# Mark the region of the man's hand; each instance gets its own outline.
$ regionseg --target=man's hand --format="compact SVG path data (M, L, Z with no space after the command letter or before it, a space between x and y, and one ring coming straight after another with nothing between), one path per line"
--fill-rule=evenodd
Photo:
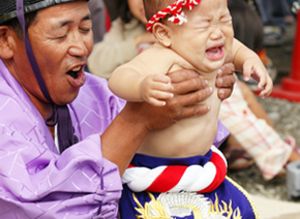
M218 73L216 81L216 86L218 89L218 96L222 101L230 96L233 90L233 87L236 80L234 74L234 68L233 64L229 63L227 64L225 64L219 71L218 69Z
M177 121L185 118L202 115L206 114L209 110L208 106L199 103L203 101L207 98L212 94L212 88L209 88L207 82L199 76L199 74L193 71L187 70L179 70L168 74L169 78L170 77L173 88L174 97L166 101L166 105L163 107L152 107L148 105L145 107L148 114L146 117L149 121L147 126L149 130L155 130L164 128L168 127Z

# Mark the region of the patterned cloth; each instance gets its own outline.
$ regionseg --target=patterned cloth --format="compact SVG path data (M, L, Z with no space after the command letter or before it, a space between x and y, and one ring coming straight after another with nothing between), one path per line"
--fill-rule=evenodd
M173 165L159 166L155 168L149 168L131 165L126 170L122 177L122 182L128 186L134 192L146 191L155 192L179 192L183 190L185 191L201 193L205 193L213 191L223 182L227 172L227 164L226 159L222 153L213 144L211 148L212 154L209 161L204 165Z
M163 219L180 218L190 219L199 218L207 218L248 219L253 219L258 218L254 209L247 196L246 192L229 178L226 178L220 186L214 191L202 194L183 192L160 193L136 192L132 192L125 184L120 203L120 211L121 219L138 218L148 219L159 218ZM170 165L199 165L204 166L211 159L212 151L210 151L204 156L197 156L185 158L161 158L138 154L134 158L132 163L135 166L145 167L153 169L159 166ZM170 196L169 201L163 201L162 199L166 200L168 196ZM208 209L202 206L208 205ZM208 214L211 217L203 217ZM200 213L201 217L195 216Z
M26 219L40 218L55 219L61 218L70 219L89 219L97 217L101 218L112 219L117 217L118 203L122 189L121 180L116 166L102 157L99 133L103 132L112 120L118 113L124 104L108 90L106 81L100 79L88 74L85 85L81 89L79 95L69 107L76 134L81 141L66 150L60 155L56 148L52 137L43 119L21 87L8 71L0 59L0 195L0 218L15 219L19 218Z
M222 102L219 117L222 122L229 131L250 155L254 158L256 163L260 169L264 178L267 180L272 178L279 173L282 168L287 161L292 151L292 147L282 140L282 139L275 130L271 127L262 119L257 118L249 108L245 100L237 83L230 98L227 99Z
M168 21L170 21L178 25L182 25L182 24L187 22L187 18L183 10L185 9L189 11L190 11L202 1L200 0L175 0L177 1L171 4L167 7L159 11L152 16L147 23L146 28L148 31L152 32L153 25L158 22L162 20L166 17L169 16Z

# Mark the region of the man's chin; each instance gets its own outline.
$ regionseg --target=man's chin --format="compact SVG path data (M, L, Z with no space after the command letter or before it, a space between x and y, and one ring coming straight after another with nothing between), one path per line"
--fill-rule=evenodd
M75 100L78 95L78 92L75 93L77 94L73 94L72 96L62 97L60 97L60 99L55 101L55 103L58 105L62 105L60 106L65 105L66 105L71 103Z

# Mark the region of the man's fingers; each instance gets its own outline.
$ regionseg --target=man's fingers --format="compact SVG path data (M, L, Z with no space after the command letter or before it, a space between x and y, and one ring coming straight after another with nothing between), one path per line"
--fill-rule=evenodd
M191 79L178 83L173 83L173 92L176 94L183 94L199 90L202 90L208 88L208 83L207 81L202 79L202 78L198 76L198 77Z
M235 69L233 64L231 63L226 63L226 64L222 66L220 70L218 70L218 76L232 75Z
M200 90L196 92L191 93L183 95L178 95L171 99L169 99L169 100L172 105L172 102L176 102L180 105L183 106L187 106L194 105L205 100L206 99L212 94L213 90L212 88L208 87L207 88Z
M209 107L206 105L198 105L194 106L191 106L183 108L180 114L179 114L177 119L181 119L190 117L195 116L200 116L205 114L209 111Z
M217 77L216 82L216 87L221 88L232 88L236 81L236 78L232 75L225 75L227 76Z
M217 73L216 83L215 84L218 90L218 97L222 100L226 99L227 98L231 95L233 88L234 85L236 81L236 78L234 74L234 67L232 63L228 63L223 66L222 67Z
M231 96L233 89L231 88L220 88L222 89L218 89L218 96L220 99L221 100L227 99L227 98Z
M195 72L196 71L181 69L183 70L179 70L177 71L171 72L167 74L170 78L172 83L177 83L191 79L199 77L199 74Z

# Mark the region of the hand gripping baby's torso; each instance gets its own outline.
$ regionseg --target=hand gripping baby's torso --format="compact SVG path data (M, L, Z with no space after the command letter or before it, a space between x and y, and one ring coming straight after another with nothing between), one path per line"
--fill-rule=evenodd
M204 155L208 151L212 144L217 131L218 116L220 105L220 101L217 95L217 90L215 86L216 71L202 76L208 81L210 86L214 89L213 94L204 101L198 104L205 104L210 107L210 111L207 114L178 121L173 125L166 129L154 132L148 135L144 143L138 152L154 156L165 157L184 157L196 155ZM149 63L149 73L165 73L184 68L189 69L193 69L192 66L173 52L173 54L170 54L168 60L163 61L165 59L166 53L161 57L156 55L154 59ZM168 64L172 56L172 60L177 59L176 64ZM154 64L156 59L159 64Z

